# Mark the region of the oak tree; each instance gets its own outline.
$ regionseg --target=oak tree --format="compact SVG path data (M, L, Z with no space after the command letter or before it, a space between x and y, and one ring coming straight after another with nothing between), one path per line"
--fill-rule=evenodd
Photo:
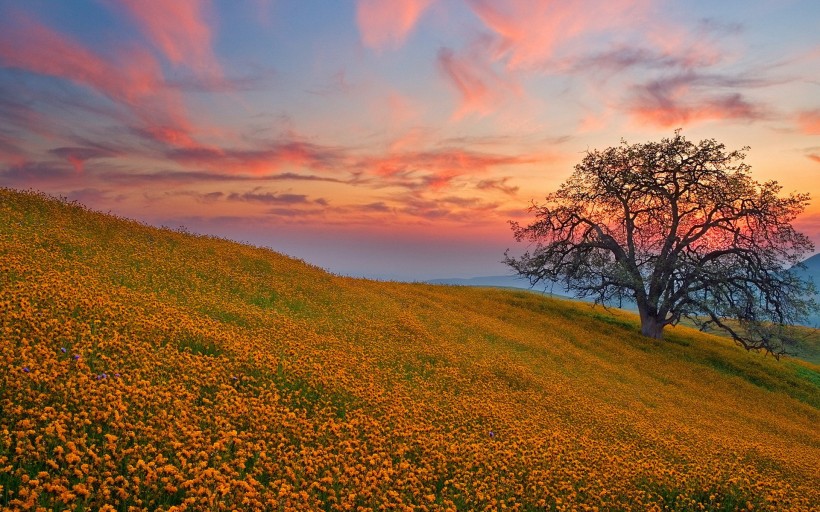
M541 204L533 202L529 210L536 219L526 226L510 221L516 240L530 242L528 251L516 258L505 252L505 263L532 283L562 282L570 290L604 304L623 299L633 300L639 311L642 335L661 339L664 328L687 317L703 328L716 327L725 331L746 349L761 349L778 356L786 351L789 342L787 325L801 319L816 307L813 285L789 270L814 249L810 240L791 225L794 219L807 207L809 194L780 195L782 187L775 181L760 183L751 178L749 165L744 162L746 148L730 151L713 139L692 143L677 130L672 138L641 144L627 144L588 152L567 181Z

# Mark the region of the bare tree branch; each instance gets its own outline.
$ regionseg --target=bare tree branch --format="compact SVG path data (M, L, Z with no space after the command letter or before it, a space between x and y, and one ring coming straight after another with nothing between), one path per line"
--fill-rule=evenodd
M529 209L536 221L526 226L510 222L516 241L528 241L531 249L516 259L505 252L505 262L534 285L543 281L561 281L569 289L600 302L628 297L636 301L642 321L642 334L662 338L663 328L687 318L723 329L746 349L761 349L779 356L788 343L783 325L800 320L816 307L812 284L801 281L789 269L814 249L810 240L790 225L809 203L808 194L780 195L781 187L775 182L758 183L751 178L749 166L743 162L747 148L730 152L712 138L692 144L677 131L674 137L656 142L621 146L588 152L569 179L541 205L533 202Z

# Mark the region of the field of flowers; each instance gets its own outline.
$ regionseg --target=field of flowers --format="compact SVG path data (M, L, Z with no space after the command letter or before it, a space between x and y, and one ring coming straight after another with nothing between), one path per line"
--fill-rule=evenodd
M46 510L817 510L820 504L820 366L794 359L776 360L740 350L728 340L678 327L663 342L639 337L633 316L525 292L377 282L340 277L270 251L212 238L152 228L35 194L0 189L0 509Z

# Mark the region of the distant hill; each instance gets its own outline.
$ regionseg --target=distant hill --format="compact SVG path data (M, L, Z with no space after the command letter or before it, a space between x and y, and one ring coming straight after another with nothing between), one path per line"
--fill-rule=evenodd
M219 239L154 228L39 195L0 189L0 510L494 510L815 510L820 500L820 367L807 362L746 352L728 340L677 326L660 341L639 336L636 315L524 291L375 281L337 276L275 252Z
M803 263L807 268L808 272L812 273L814 275L820 275L820 254L816 254L803 261Z
M817 254L803 261L804 268L796 269L797 273L803 278L813 282L817 291L816 299L819 304L820 302L820 254ZM805 324L812 327L820 327L820 312L817 312L809 317L808 321Z
M805 278L808 278L814 281L816 287L820 290L820 254L817 254L801 262L804 268L796 269L799 274Z
M546 288L542 284L532 287L528 279L513 275L501 275L497 276L483 276L468 278L452 278L434 279L426 282L432 284L464 286L496 287L507 288L511 288L532 289L538 291L542 291ZM563 290L559 285L551 288Z

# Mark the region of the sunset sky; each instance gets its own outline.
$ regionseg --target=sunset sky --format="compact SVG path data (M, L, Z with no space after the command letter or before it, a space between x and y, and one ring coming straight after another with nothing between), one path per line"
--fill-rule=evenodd
M410 279L504 274L503 250L516 247L507 220L527 220L526 207L564 181L587 150L671 136L677 127L691 141L714 137L732 149L751 146L747 159L757 180L777 179L787 191L810 192L815 200L797 224L820 247L820 1L737 1L361 0L179 1L155 0L39 1L0 0L0 186L57 193L96 209L147 222L264 245L341 274Z

